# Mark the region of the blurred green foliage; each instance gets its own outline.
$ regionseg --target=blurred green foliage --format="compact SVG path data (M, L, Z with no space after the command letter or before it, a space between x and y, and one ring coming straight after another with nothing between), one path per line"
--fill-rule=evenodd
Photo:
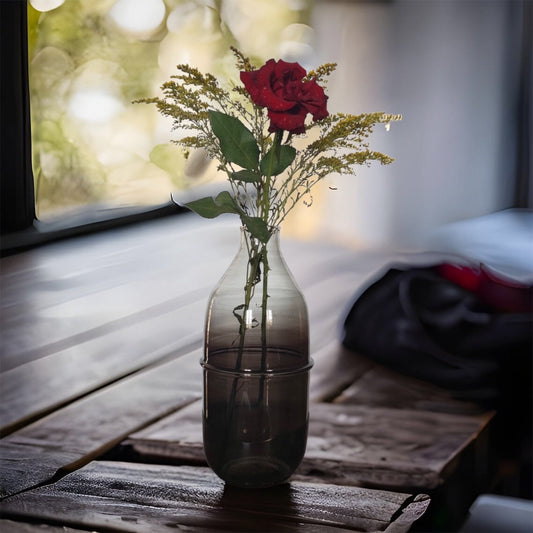
M236 45L250 55L271 54L284 27L304 19L309 11L292 9L286 0L165 0L166 15L161 25L145 36L126 31L110 14L118 0L66 0L59 8L41 13L28 4L28 26L33 162L38 217L43 218L63 209L93 203L120 205L161 203L167 201L172 191L193 186L199 178L186 177L186 161L182 150L170 143L172 134L168 123L163 122L156 110L131 105L132 100L157 94L161 83L171 75L176 64L183 62L221 74L234 65L229 45ZM262 28L263 37L272 43L271 50L256 41L257 28ZM211 178L216 172L208 166L205 179Z

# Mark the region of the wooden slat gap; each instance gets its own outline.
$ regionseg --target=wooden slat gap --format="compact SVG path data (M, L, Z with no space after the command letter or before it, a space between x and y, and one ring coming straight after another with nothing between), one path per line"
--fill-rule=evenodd
M90 452L84 455L79 459L61 467L48 479L34 485L29 486L19 491L0 498L0 501L36 489L46 486L51 486L58 482L66 476L82 468L95 460L99 460L107 453L124 441L132 431L128 431L121 434ZM134 431L140 431L166 417L169 416L197 400L196 398L191 398L191 400L176 408L169 409L143 424L140 424Z
M411 530L413 523L423 516L427 510L431 502L430 496L426 494L413 494L402 503L397 511L392 515L389 526L385 529L383 533L405 533Z

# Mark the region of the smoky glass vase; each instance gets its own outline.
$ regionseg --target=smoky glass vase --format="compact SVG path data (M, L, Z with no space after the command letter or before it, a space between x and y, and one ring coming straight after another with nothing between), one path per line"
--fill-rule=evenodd
M241 228L241 243L238 253L210 297L206 318L204 354L202 364L204 370L203 425L204 450L208 464L218 476L230 485L249 488L269 487L285 482L299 465L305 453L308 427L308 392L311 363L309 356L308 314L304 299L284 261L279 246L279 231L274 231L267 245L251 237L245 228Z

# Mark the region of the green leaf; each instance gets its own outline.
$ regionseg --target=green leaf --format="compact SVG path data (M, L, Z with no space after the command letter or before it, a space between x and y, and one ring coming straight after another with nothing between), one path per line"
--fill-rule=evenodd
M264 221L264 220L258 217L241 216L241 219L244 225L245 225L251 236L257 239L263 243L267 243L271 235L269 231L268 226Z
M242 171L235 172L231 174L231 179L244 182L251 183L256 183L261 180L261 176L259 173L249 170L240 170Z
M229 213L234 213L238 214L242 213L242 211L231 194L227 191L222 191L216 196L215 200L216 204L226 209L224 212Z
M214 218L222 214L227 213L241 214L242 212L232 196L226 191L219 193L215 199L208 197L197 200L184 204L189 209L205 218Z
M253 135L240 120L236 118L217 111L210 110L209 113L210 122L213 132L219 140L223 154L228 161L235 163L244 168L249 170L253 170L257 169L259 161L259 149L256 141Z
M261 161L260 168L262 173L267 176L274 176L280 174L293 162L296 155L296 150L292 146L282 145L278 147L274 144Z

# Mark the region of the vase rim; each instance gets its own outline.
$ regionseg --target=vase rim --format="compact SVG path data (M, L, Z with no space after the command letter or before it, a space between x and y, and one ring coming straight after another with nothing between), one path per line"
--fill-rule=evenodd
M295 374L310 371L314 364L314 360L311 358L302 366L295 368L288 368L281 370L274 369L262 370L241 369L240 370L221 368L209 363L204 356L200 360L200 365L206 370L218 373L252 377L257 376L264 376L279 377L279 376Z

